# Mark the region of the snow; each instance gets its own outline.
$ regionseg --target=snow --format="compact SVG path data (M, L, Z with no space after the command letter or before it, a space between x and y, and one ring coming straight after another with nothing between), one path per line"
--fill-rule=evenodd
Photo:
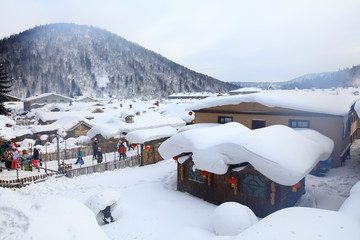
M46 239L61 239L65 240L76 239L109 239L99 226L96 221L91 211L82 203L76 200L60 196L42 196L41 198L32 196L16 193L7 189L0 189L0 200L1 204L0 213L0 224L1 239L21 240L30 239L35 239L39 240Z
M316 131L312 129L302 128L297 128L296 131L302 135L310 139L320 145L322 145L321 146L323 150L323 154L320 158L320 160L325 160L329 159L333 151L334 147L334 141L328 137L324 135L323 135Z
M321 145L309 138L305 137L289 127L281 125L276 125L254 130L250 130L241 124L234 122L208 128L199 128L182 132L165 141L159 148L159 153L165 160L179 155L183 153L192 153L192 157L196 168L217 174L224 174L227 172L229 165L248 162L264 175L270 179L280 184L290 186L295 184L305 177L322 158L332 152L333 145L332 140L328 142L328 146ZM321 136L327 138L318 133L311 135Z
M125 137L129 142L139 144L143 144L146 142L159 139L166 138L173 136L177 134L177 130L175 128L171 127L162 127L158 128L150 129L139 130L128 133Z
M102 220L104 216L101 212L103 210L108 206L112 207L111 208L111 213L118 212L119 212L118 208L118 204L120 200L120 196L118 192L114 190L110 189L104 189L106 190L101 190L98 192L89 197L85 204L93 213L97 220L98 224L104 224L103 220ZM112 216L118 219L120 216L113 214L112 215Z
M93 126L92 122L81 116L65 116L63 117L62 117L53 123L53 124L57 124L62 126L66 131L70 130L74 127L81 122L83 122L89 126Z
M134 123L126 123L124 119L123 119L106 114L98 114L94 120L93 119L94 126L88 131L87 136L91 138L95 137L97 134L101 134L105 138L119 138L121 133L125 132L127 133L138 130L145 129L149 129L163 127L167 126L175 128L180 128L186 124L181 118L177 117L165 117L161 114L156 112L148 112L142 114L139 116L135 115L133 118Z
M357 139L351 148L351 159L347 160L345 166L331 170L325 177L306 176L306 192L297 203L298 207L285 209L274 213L248 227L236 236L217 235L214 231L214 225L218 217L214 216L217 206L185 193L176 191L177 177L177 164L170 158L155 164L142 167L129 168L77 177L71 179L64 177L49 177L47 181L29 185L20 189L10 189L0 188L0 239L52 239L56 240L77 239L142 239L153 240L171 239L175 240L192 239L204 240L209 239L277 239L281 240L326 239L359 239L359 200L358 195L360 188L360 143ZM288 145L282 142L271 151L270 147L280 134L288 134L286 130L258 132L258 136L243 126L232 126L213 124L206 125L198 124L186 126L184 118L178 116L189 114L187 108L191 109L191 103L180 105L178 114L171 110L172 104L158 109L170 108L162 114L157 113L157 108L146 102L130 100L125 101L104 99L104 113L94 114L93 123L98 132L119 133L123 130L136 131L173 125L182 134L188 134L189 139L183 139L183 145L179 144L175 150L180 153L189 148L188 140L197 148L204 151L210 146L219 142L225 143L217 132L217 128L223 128L221 132L229 135L239 133L244 136L241 143L253 151L275 159L278 149L285 150L288 154L291 149L285 149ZM320 134L294 131L289 134L297 139L301 136L311 142L313 146L309 148L309 155L314 156L313 148L319 148L319 159L324 157L331 144ZM105 225L98 222L97 215L86 205L90 203L99 209L110 202L117 202L112 212L115 222ZM134 116L135 123L126 125L119 115L127 107L119 108L120 102L124 105L132 104L134 108L141 111L141 116ZM65 104L61 108L70 111L91 111L97 107L84 103L73 103L73 105ZM25 129L19 126L7 128L0 120L0 136L14 136ZM75 144L91 144L89 135L77 138L70 138L65 141L68 148L79 147ZM218 214L224 216L236 211L247 212L242 207L229 205L225 210L221 210ZM22 103L11 107L13 112L22 113ZM49 161L46 166L57 170L57 161ZM9 174L16 175L15 171L3 170L0 175L5 177ZM91 165L92 156L84 156L85 166ZM56 141L48 145L48 152L56 150ZM27 139L20 143L25 146L31 144L33 140ZM60 137L60 149L64 149L65 143ZM223 221L217 223L224 228L229 226ZM68 164L74 163L76 159L64 160ZM223 144L224 149L232 149L235 145L227 146ZM256 160L265 160L261 157L250 155ZM179 162L185 161L189 156L179 158ZM291 156L296 159L297 148ZM114 153L109 153L107 160L111 159ZM210 149L208 155L212 155L214 150ZM263 140L258 140L259 136L264 136ZM37 175L37 171L27 173ZM334 105L337 113L340 108ZM45 152L45 148L41 146L41 151ZM18 171L22 178L23 171ZM270 161L269 166L276 163ZM238 229L229 228L234 232ZM35 115L33 110L29 115ZM73 165L75 169L81 166ZM255 138L258 142L255 147ZM312 108L318 110L319 106ZM328 105L332 107L331 101Z
M228 238L228 240L232 239L236 240L245 239L260 239L264 240L287 239L297 240L312 239L325 239L329 240L334 239L338 239L355 240L359 239L360 233L359 223L354 218L350 217L346 214L340 212L327 210L299 207L293 207L280 210L266 217L251 227L247 229L234 238Z
M338 169L330 169L329 175L323 178L307 175L306 180L307 184L306 189L307 193L304 198L316 198L313 202L318 204L312 208L289 208L284 211L279 211L259 221L238 235L233 237L216 235L214 231L214 212L218 207L186 193L176 191L177 175L176 171L177 165L173 160L165 160L153 165L110 171L72 178L50 178L45 182L34 184L18 189L6 189L0 188L0 224L1 239L51 239L55 240L74 239L139 239L154 240L171 239L175 240L192 239L204 240L209 239L219 240L256 239L300 240L309 239L334 239L359 239L359 225L353 217L345 213L338 213L338 198L342 199L340 204L349 196L350 190L356 182L360 181L360 142L356 141L352 149L352 159L348 160L347 165ZM86 202L93 196L103 191L116 191L120 196L116 209L112 214L115 218L113 223L106 225L97 225L94 213L86 206ZM85 163L91 162L91 156L84 157ZM10 231L14 232L11 238L5 238ZM305 206L306 201L299 201L300 206ZM105 199L114 200L119 198L109 197ZM313 188L317 188L315 192L309 191Z
M246 229L258 222L258 220L254 213L246 206L236 202L226 202L216 207L211 217L212 221L213 230L216 235L233 236L237 235Z
M245 102L255 102L270 107L279 107L302 111L327 114L343 116L347 115L353 104L355 104L358 98L351 95L335 95L324 93L311 92L281 91L263 91L265 92L243 95L209 98L203 100L190 106L187 110L198 110L212 107L228 105L236 105Z

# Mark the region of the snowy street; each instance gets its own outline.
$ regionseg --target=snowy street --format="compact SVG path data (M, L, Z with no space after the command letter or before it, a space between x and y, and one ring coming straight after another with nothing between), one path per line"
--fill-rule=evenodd
M88 215L79 213L79 208L74 209L72 215L68 215L64 209L72 209L74 202L84 204L90 196L105 189L110 189L119 193L120 199L118 206L113 213L116 222L108 225L100 225L101 229L109 239L200 239L220 238L213 233L211 223L212 215L216 206L188 194L176 191L176 163L172 160L166 160L159 163L142 167L129 168L108 172L82 176L71 179L63 177L50 179L45 182L14 190L10 189L0 189L1 211L5 213L0 215L0 232L2 232L1 239L48 239L48 236L40 236L36 229L41 229L45 226L51 229L47 232L52 234L52 239L83 239L86 232L94 232L95 220L90 225L80 224L79 228L73 228L73 224L84 223L90 221L83 218ZM309 206L336 211L348 196L351 188L360 178L360 142L358 141L353 144L351 159L347 161L344 167L330 170L329 176L323 177L306 176L306 186L307 192L299 202L297 206ZM56 219L62 219L53 225L49 226L45 223ZM41 214L47 207L52 209L51 214ZM12 224L20 221L26 222L21 225Z

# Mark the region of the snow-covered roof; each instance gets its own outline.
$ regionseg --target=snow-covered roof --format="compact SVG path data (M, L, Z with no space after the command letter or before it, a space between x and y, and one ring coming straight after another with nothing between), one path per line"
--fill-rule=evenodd
M199 97L203 97L203 98L213 95L213 93L209 92L186 92L182 93L174 93L170 95L169 94L169 98L173 98L190 97L196 98Z
M0 121L5 122L3 123L9 125L13 126L16 125L16 121L13 120L6 116L2 115L0 115Z
M23 100L25 102L31 101L34 100L39 99L50 96L56 96L64 98L70 100L72 100L72 98L65 96L52 92L50 93L46 93L30 97Z
M35 125L31 127L32 134L33 133L37 133L53 131L57 131L63 128L62 125L56 124L50 124L48 125Z
M93 118L94 116L92 112L90 111L77 111L59 112L51 112L37 111L35 115L35 120L37 120L37 121L41 120L44 122L51 121L55 121L66 116L70 117L79 116L89 119Z
M244 87L246 88L241 88L234 90L233 90L229 92L230 94L233 93L240 93L238 94L245 93L250 93L261 92L262 90L261 88L251 87Z
M129 142L138 144L142 144L149 141L161 139L166 138L173 136L177 134L177 130L175 128L171 127L162 127L158 128L148 129L139 130L128 133L125 137Z
M332 146L323 146L288 127L283 125L276 125L255 130L251 130L241 124L234 122L233 122L209 128L201 128L182 132L166 140L159 148L159 152L164 159L168 159L183 153L192 153L192 157L196 168L217 174L224 174L227 172L229 165L248 162L264 175L275 182L284 185L294 185L310 172L313 168L326 154L324 149L330 148Z
M181 118L177 117L165 117L159 113L155 112L146 112L148 113L143 113L139 116L133 116L134 123L127 123L124 119L117 117L104 113L99 113L92 122L95 125L88 131L87 136L91 138L95 137L97 134L101 134L105 139L114 138L119 138L121 133L124 132L129 133L133 131L144 129L148 129L162 127L167 126L172 127L178 129L186 124Z
M278 107L291 109L301 111L335 115L344 116L349 113L351 107L355 104L357 97L350 95L335 95L322 93L308 92L298 92L294 91L290 92L272 91L263 91L265 92L243 95L230 96L222 97L208 98L198 102L188 107L188 110L197 110L219 106L230 105L236 105L241 103L252 102L258 103L270 107Z
M90 127L92 127L94 124L90 121L83 117L79 116L67 116L63 117L54 122L53 124L57 124L62 126L66 131L68 131L75 127L75 126L81 122L82 122Z

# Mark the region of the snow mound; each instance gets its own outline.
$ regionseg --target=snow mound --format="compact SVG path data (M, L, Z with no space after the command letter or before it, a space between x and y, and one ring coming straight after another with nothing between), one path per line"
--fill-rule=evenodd
M350 193L350 194L359 193L360 195L360 181L358 182L351 188Z
M44 196L34 199L34 197L11 191L7 190L0 190L0 200L1 204L0 209L0 239L29 240L27 239L46 240L51 239L55 240L86 239L108 239L97 223L92 213L85 205L78 201L72 199L59 196Z
M360 226L360 205L359 207L360 199L360 181L354 185L350 191L350 196L344 201L339 210L339 212L343 212L351 215L357 219Z
M293 240L316 239L335 239L358 240L360 235L359 223L355 219L344 213L334 211L301 207L292 207L277 211L269 215L241 233L232 239L257 239L268 240L289 239Z
M246 206L236 202L227 202L218 206L214 211L212 217L212 224L214 232L218 235L229 236L234 236L240 233L249 227L258 222L258 220L254 213Z
M108 206L110 206L111 210L111 212L114 212L118 205L119 199L120 201L120 196L118 192L115 191L110 189L106 189L98 192L89 197L85 204L94 214L98 223L101 224L103 223L103 216L101 212L103 210Z

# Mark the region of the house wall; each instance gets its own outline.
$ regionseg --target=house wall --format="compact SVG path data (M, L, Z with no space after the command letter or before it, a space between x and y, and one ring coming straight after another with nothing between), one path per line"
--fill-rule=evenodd
M273 212L283 208L293 206L296 202L305 192L305 179L300 180L301 186L294 192L292 191L292 187L278 184L272 181L264 176L249 165L241 171L237 171L229 170L225 175L210 174L210 183L199 174L199 170L193 171L193 164L191 158L182 164L178 164L177 190L183 191L212 203L216 204L220 204L224 202L233 201L238 202L249 207L258 217L264 217ZM229 177L235 177L239 180L236 186L237 192L235 195L234 189L228 181Z
M334 161L334 167L339 167L345 159L344 158L344 154L351 144L352 140L351 134L356 130L354 123L352 122L351 131L344 136L344 121L346 122L347 117L324 114L316 114L307 112L303 112L284 108L272 108L256 103L242 103L238 105L231 105L209 108L196 111L195 122L198 123L217 123L219 115L220 116L232 117L234 122L238 122L251 129L253 119L261 119L266 121L266 126L269 126L279 124L289 126L290 119L295 120L310 120L310 128L313 129L330 138L334 141L335 145L333 153Z
M143 164L146 165L153 164L163 160L163 159L160 154L159 155L158 149L160 146L166 139L162 139L160 140L153 141L149 142L146 142L142 145L140 146L143 146L141 151L142 151ZM151 148L147 151L143 148L147 145L149 145Z
M90 130L90 127L86 126L83 124L79 124L76 128L72 130L67 132L66 138L68 138L72 137L76 138L80 136L86 136L88 131Z
M27 111L31 110L31 105L37 103L41 104L62 103L68 103L72 100L58 95L50 95L48 96L42 97L28 101L25 101L24 104L24 110Z

